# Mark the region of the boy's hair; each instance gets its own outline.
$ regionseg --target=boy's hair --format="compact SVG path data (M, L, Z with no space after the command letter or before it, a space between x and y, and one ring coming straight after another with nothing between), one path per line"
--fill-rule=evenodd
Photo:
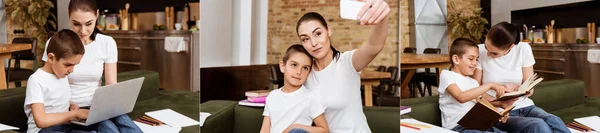
M504 21L495 25L489 30L487 35L487 39L489 39L491 44L496 47L502 50L504 50L508 49L511 45L512 44L518 43L517 40L517 30L515 26L505 21Z
M53 53L57 61L61 59L71 57L77 55L83 55L85 52L85 50L82 42L77 34L71 30L67 29L63 29L54 34L49 41L48 45L46 50L48 54Z
M478 48L477 44L473 41L469 39L463 38L457 38L452 42L449 53L450 57L450 60L452 64L452 65L451 69L454 65L454 63L452 57L454 55L460 56L458 57L461 58L466 53L467 49L468 48L473 47Z
M302 53L306 55L310 60L312 66L313 58L303 46L299 44L293 44L287 49L285 54L283 58L283 62L285 65L291 55L297 53Z

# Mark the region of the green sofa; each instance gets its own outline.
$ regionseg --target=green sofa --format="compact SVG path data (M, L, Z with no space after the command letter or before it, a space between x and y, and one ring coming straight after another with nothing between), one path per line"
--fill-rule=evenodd
M118 73L117 78L119 82L141 77L145 77L145 79L140 92L135 106L133 112L127 114L133 119L140 118L145 112L169 108L186 116L199 121L199 93L185 91L169 90L159 90L159 78L158 73L152 71L138 70L137 71L133 71ZM0 115L0 123L18 127L20 128L19 132L24 132L27 128L26 122L27 120L23 108L26 88L22 87L20 88L15 88L0 90ZM199 126L191 126L189 127L182 128L181 133L195 133L199 132ZM0 131L0 133L9 132L15 132L13 131Z
M593 115L600 115L600 98L586 98L584 93L585 89L585 85L583 81L570 79L562 79L560 80L546 81L536 85L534 94L530 97L538 107L543 108L544 110L561 118L564 122L569 123L575 118L583 117ZM411 106L412 111L406 116L402 116L402 118L413 118L418 120L436 125L441 126L441 113L438 102L439 96L429 96L420 98L404 99L401 101L401 105L406 106Z
M262 124L263 116L262 117L263 107L253 107L241 106L237 104L237 101L217 100L211 100L201 104L201 112L207 112L211 114L211 116L207 118L201 130L202 133L254 133L259 132ZM400 116L398 107L364 107L363 110L367 118L367 121L372 132L377 133L399 133L399 120Z

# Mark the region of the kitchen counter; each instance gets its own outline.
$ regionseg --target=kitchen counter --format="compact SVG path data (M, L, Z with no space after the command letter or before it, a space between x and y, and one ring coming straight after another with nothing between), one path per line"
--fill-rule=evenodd
M160 77L160 88L169 89L186 90L193 91L198 90L192 88L193 81L192 83L193 75L192 64L197 62L199 57L191 56L193 55L197 55L199 44L199 36L198 32L193 32L185 30L167 30L163 31L141 30L131 30L127 31L101 31L105 34L114 38L117 44L119 56L118 69L119 72L137 70L149 70L158 72ZM175 53L176 52L167 52L164 48L164 41L165 37L183 37L186 42L187 51Z
M600 96L600 84L594 76L600 74L600 64L593 64L587 61L587 53L588 49L600 49L600 44L586 44L564 43L559 44L531 44L531 45L536 63L534 66L534 71L540 74L545 80L566 79L574 79L583 80L586 85L586 96Z

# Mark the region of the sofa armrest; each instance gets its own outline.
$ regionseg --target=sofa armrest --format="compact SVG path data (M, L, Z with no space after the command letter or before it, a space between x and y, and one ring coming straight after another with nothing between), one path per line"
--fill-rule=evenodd
M400 120L399 122L400 116L400 111L399 107L363 107L363 111L366 117L368 124L370 128L373 133L396 133L400 132Z
M430 96L426 97L416 98L406 99L402 99L401 105L406 106L410 106L411 108L411 112L407 114L410 118L412 118L428 123L439 126L441 126L441 111L439 108L439 96Z
M566 108L571 107L585 103L585 85L583 81L571 79L562 79L560 80L544 81L536 86L534 93L530 98L534 101L535 105L543 109L548 112L556 111L562 109Z
M20 128L19 129L19 131L26 131L27 129L27 118L24 112L24 106L25 92L26 88L22 87L20 88L15 88L0 90L0 107L3 109L0 109L0 123L16 127Z
M236 105L234 111L234 121L233 123L234 133L256 133L260 132L260 128L261 129L264 116L262 114L265 108L261 107L250 107L246 106Z
M212 100L201 104L200 107L200 111L203 112L207 112L211 114L205 121L203 125L200 129L201 131L199 132L210 133L232 133L234 129L233 127L234 115L234 108L237 104L238 103L234 101L218 100Z

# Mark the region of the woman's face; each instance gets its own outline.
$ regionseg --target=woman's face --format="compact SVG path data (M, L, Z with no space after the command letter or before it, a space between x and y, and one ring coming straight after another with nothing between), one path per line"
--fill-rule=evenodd
M486 39L485 42L484 46L487 51L487 56L494 58L502 57L503 56L509 53L511 48L515 45L513 44L509 44L512 45L508 48L504 50L497 47L492 44L491 41L490 41Z
M298 28L298 33L300 41L303 46L310 54L312 56L317 60L322 59L327 56L330 51L331 51L329 38L331 35L331 31L323 26L319 21L315 20L309 20L311 21L302 22Z
M96 22L97 16L96 12L93 12L77 10L70 14L70 18L72 30L78 34L80 39L83 41L85 40L89 40L90 36L93 32L96 25Z

